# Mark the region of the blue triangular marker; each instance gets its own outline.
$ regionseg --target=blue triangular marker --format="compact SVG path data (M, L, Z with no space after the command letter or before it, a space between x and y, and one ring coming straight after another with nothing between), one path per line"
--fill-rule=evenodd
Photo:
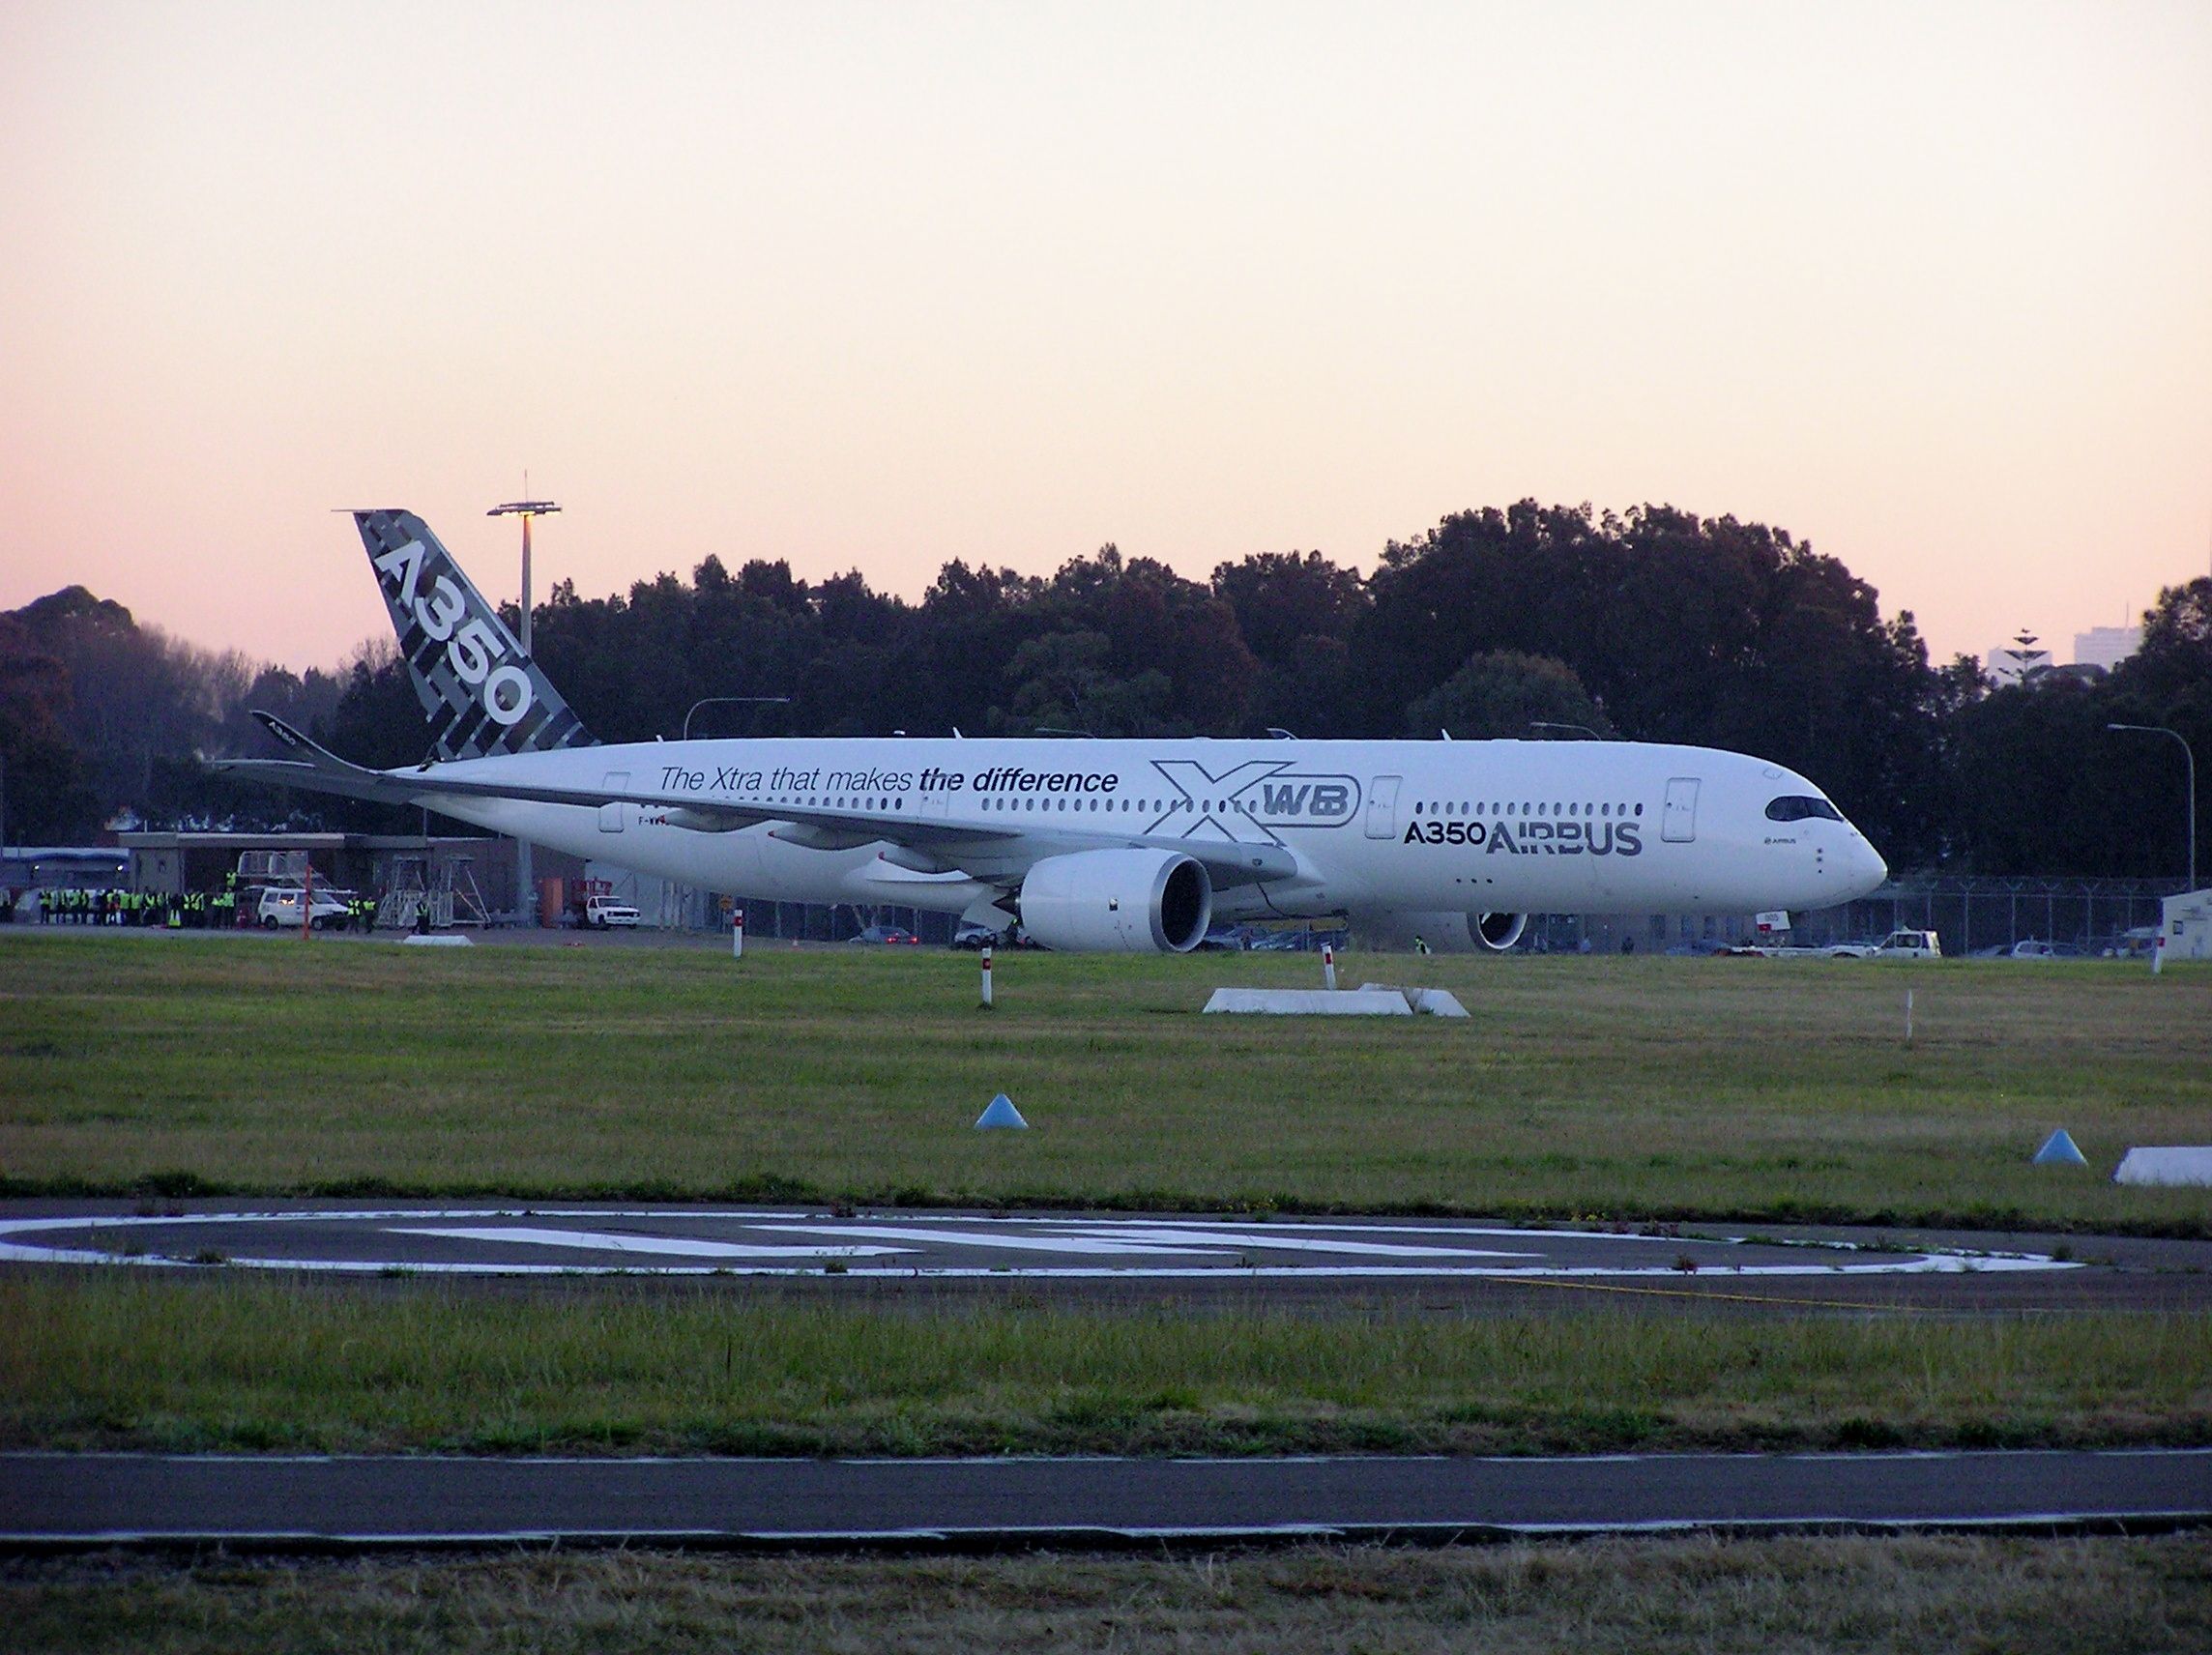
M2086 1165L2086 1159L2066 1130L2060 1129L2053 1132L2033 1156L2031 1164L2046 1165Z
M1004 1092L996 1094L975 1124L977 1129L1000 1128L1028 1129L1028 1122Z

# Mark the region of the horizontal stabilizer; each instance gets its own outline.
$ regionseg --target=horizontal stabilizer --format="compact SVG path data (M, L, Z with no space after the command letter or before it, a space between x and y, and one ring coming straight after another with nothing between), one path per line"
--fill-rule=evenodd
M348 763L272 713L255 710L250 715L296 757L271 760L235 758L206 760L207 768L219 773L319 792L361 798L404 801L409 793L401 778Z

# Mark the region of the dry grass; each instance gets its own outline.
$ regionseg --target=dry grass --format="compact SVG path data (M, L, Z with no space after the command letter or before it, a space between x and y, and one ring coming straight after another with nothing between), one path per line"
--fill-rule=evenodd
M401 950L379 943L88 936L0 937L0 1190L789 1197L1218 1207L1233 1205L1959 1223L2212 1233L2204 1191L2118 1189L2104 1176L2130 1144L2200 1141L2212 1034L2212 972L1968 962L1934 966L1674 959L1350 959L1344 973L1450 986L1475 1013L1470 1022L1202 1019L1195 1011L1215 982L1306 983L1318 968L1289 956L1104 959L1024 954L1001 962L1000 1011L975 1012L974 957L917 950L755 951L736 966L718 948ZM1036 1130L980 1137L967 1129L985 1100L1011 1092ZM2028 1153L2063 1124L2097 1170L2031 1169ZM1916 990L1916 1043L1902 1043L1903 991Z
M125 1556L0 1565L0 1621L11 1649L174 1655L196 1651L1125 1651L1200 1649L1271 1655L1327 1651L1576 1651L1581 1655L1755 1652L1987 1650L2040 1655L2201 1650L2212 1645L2212 1552L2199 1535L2149 1540L2002 1540L1964 1537L1630 1540L1436 1551L1315 1546L1183 1557L1064 1555L971 1558L739 1557L641 1553L278 1562L211 1558L189 1565Z
M178 1281L119 1270L73 1280L41 1275L0 1281L0 1442L10 1446L760 1454L1494 1452L2201 1443L2212 1439L2212 1321L2200 1316L2100 1316L1950 1322L1906 1317L1738 1321L1615 1314L1489 1316L1117 1313L988 1303L954 1311L859 1310L611 1285L574 1297L490 1295L426 1283L400 1293L249 1277Z

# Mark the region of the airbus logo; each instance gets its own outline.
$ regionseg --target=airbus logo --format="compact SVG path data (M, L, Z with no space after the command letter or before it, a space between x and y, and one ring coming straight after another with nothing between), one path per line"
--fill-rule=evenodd
M1153 760L1153 767L1178 798L1172 808L1152 824L1149 831L1174 830L1169 824L1180 828L1180 837L1205 837L1250 843L1281 843L1281 832L1294 829L1338 828L1353 820L1360 802L1360 785L1352 775L1297 771L1291 761L1249 761L1217 773L1192 760Z

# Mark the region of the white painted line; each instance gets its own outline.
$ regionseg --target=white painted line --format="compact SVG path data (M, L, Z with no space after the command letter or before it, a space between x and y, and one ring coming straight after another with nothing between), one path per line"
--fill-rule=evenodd
M1198 1245L1125 1243L1107 1237L1060 1236L1036 1234L1013 1235L983 1231L968 1231L848 1222L830 1225L767 1224L755 1228L781 1233L832 1235L857 1235L890 1240L914 1240L954 1246L1032 1252L1077 1253L1095 1256L1145 1256L1173 1255L1220 1256L1212 1249Z
M793 1260L887 1256L906 1253L912 1249L879 1246L799 1246L748 1245L681 1237L518 1227L387 1227L387 1233L496 1244L518 1243L590 1251L711 1258Z
M1266 1234L1265 1226L1250 1232L1184 1226L1116 1226L1111 1234L1141 1242L1154 1242L1165 1245L1182 1242L1267 1251L1309 1251L1363 1256L1445 1260L1459 1258L1515 1259L1542 1257L1538 1253L1396 1244Z

